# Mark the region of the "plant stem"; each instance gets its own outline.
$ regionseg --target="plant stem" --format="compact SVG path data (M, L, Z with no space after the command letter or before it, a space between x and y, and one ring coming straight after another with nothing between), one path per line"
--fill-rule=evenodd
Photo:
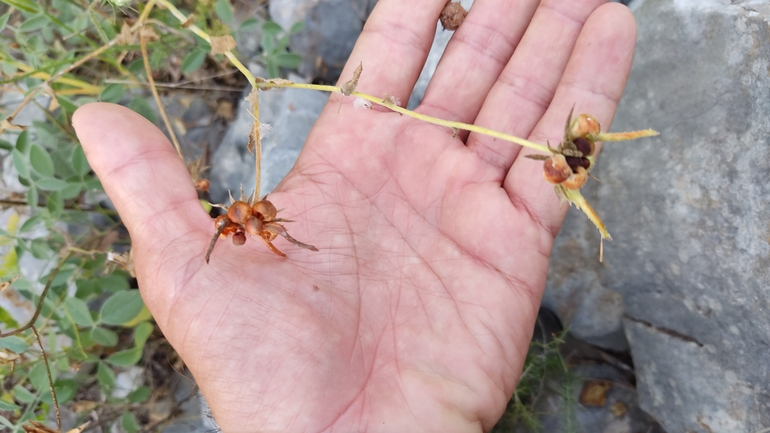
M139 33L141 51L145 70L151 91L155 100L164 123L174 146L179 156L184 163L184 157L182 153L181 148L173 128L169 120L154 82L154 78L152 76L152 72L149 61L149 57L147 51L147 44L145 36L142 31L140 28Z
M42 354L47 373L48 380L56 415L58 429L61 433L62 429L61 418L59 406L55 391L52 377L46 353L44 348L39 334L36 327L32 326L32 329L36 337L38 343L40 347Z
M6 337L20 333L32 327L39 316L47 294L56 276L66 262L67 259L71 256L72 252L67 252L60 260L56 267L50 272L46 285L41 294L33 316L27 324L14 330L3 333L0 332L0 338Z

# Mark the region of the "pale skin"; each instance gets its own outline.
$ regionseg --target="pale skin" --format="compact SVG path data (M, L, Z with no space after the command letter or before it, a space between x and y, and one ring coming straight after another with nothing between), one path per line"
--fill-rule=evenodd
M545 283L551 247L567 210L541 175L542 163L521 156L530 151L476 134L460 134L384 110L356 110L348 97L339 111L339 95L334 95L314 128L297 163L270 198L280 212L292 237L318 247L318 252L301 249L278 237L274 242L289 258L273 255L258 238L240 247L221 239L207 266L203 258L214 230L213 221L201 207L185 167L164 135L142 117L116 105L92 104L80 109L72 119L90 162L131 233L140 292L163 332L189 367L224 432L475 432L488 431L503 413L521 372ZM541 142L559 143L570 107L592 114L608 127L630 71L636 33L633 16L624 6L597 0L478 0L454 36L417 111L442 118L472 123ZM365 67L357 90L374 95L393 95L405 102L426 58L443 0L379 0L340 79L346 82L360 62Z

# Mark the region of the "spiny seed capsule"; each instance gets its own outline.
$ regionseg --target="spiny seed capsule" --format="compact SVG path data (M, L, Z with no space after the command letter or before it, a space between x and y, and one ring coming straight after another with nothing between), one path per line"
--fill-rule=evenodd
M577 190L581 188L586 183L588 175L586 169L582 167L578 167L576 171L570 175L568 179L561 183L561 185L568 189Z
M564 156L560 154L555 154L544 161L544 168L543 173L545 178L549 183L556 184L560 184L569 178L573 173Z
M237 201L232 204L228 210L228 216L233 223L239 224L243 224L247 217L251 215L251 207L248 203L241 201Z
M573 137L586 137L586 136L599 134L601 130L601 126L597 119L589 114L581 114L573 120L570 126L570 132Z
M595 150L595 146L594 142L586 138L578 137L573 140L573 143L577 149L579 151L585 156L592 156Z

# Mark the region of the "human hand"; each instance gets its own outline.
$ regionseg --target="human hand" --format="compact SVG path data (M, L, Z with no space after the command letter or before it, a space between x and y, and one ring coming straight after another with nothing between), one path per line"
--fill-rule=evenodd
M191 369L223 432L288 431L384 431L487 431L502 414L520 376L545 282L552 244L566 211L542 175L542 163L520 157L519 146L475 134L452 137L452 131L382 110L354 110L348 97L338 113L340 95L334 95L314 128L297 163L269 199L282 211L291 236L320 248L318 253L298 248L279 237L274 243L289 256L281 259L254 238L239 248L221 239L207 266L203 258L214 230L212 220L201 207L185 167L161 132L141 117L121 107L97 103L80 108L73 121L90 162L131 233L141 294L169 341ZM629 73L635 38L634 18L625 7L598 0L477 1L448 47L417 112L471 123L542 142L560 142L569 108L592 114L609 126ZM426 57L443 0L410 1L380 0L357 44L341 79L347 81L360 61L365 67L357 89L373 95L392 95L406 102Z

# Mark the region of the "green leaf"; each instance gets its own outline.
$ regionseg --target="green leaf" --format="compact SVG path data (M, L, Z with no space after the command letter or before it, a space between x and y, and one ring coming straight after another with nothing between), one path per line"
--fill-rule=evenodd
M67 297L64 302L64 308L70 315L76 324L82 326L92 326L94 322L88 307L84 301L78 298L72 297Z
M102 385L108 389L114 387L115 383L116 377L113 371L106 363L100 362L98 368L97 377L99 381Z
M130 102L128 107L132 110L143 116L151 122L156 123L157 119L156 114L152 108L149 104L145 99L140 97L136 97Z
M46 177L52 177L54 174L54 166L50 155L41 145L33 144L30 149L30 153L29 155L32 168L39 174Z
M22 403L26 404L30 404L34 402L36 398L35 395L25 388L17 384L13 389L13 395L15 399Z
M7 329L13 329L19 326L18 322L14 319L8 311L1 307L0 308L0 323L4 324ZM15 250L11 250L8 255L15 255ZM8 263L6 260L6 267L8 267ZM11 338L10 336L5 338Z
M96 343L102 346L107 347L114 347L118 342L118 334L111 330L106 328L100 327L95 327L91 329L91 339Z
M88 299L101 293L99 287L97 283L94 279L89 279L84 278L76 280L77 291L75 292L75 296L81 299Z
M81 146L76 146L73 151L72 160L72 164L74 169L80 176L84 176L90 172L91 168L87 160L83 150Z
M17 138L16 143L16 147L23 155L27 156L29 153L29 134L28 130L24 130Z
M99 96L99 100L106 102L119 103L126 91L125 85L121 84L112 83L105 86Z
M96 282L100 288L104 291L113 292L117 292L126 291L130 289L128 282L125 277L117 273L113 273L113 274L106 276L98 278Z
M38 6L34 1L30 0L0 0L4 3L16 8L22 10L26 12L34 13L38 11Z
M0 139L0 149L9 151L13 149L14 147L12 144L7 141Z
M232 6L228 0L217 0L215 7L215 12L223 22L229 26L232 26L234 19L234 15Z
M274 56L273 60L281 67L292 69L296 69L302 62L302 57L296 54L290 53L282 53Z
M43 239L33 239L30 245L30 251L34 257L41 260L48 259L52 255L52 251L50 247L47 242Z
M100 322L113 325L121 325L128 322L140 313L144 304L138 290L129 290L116 293L107 300L102 306L100 313Z
M0 400L0 411L14 411L19 410L22 408L21 407L15 404L7 402L3 400Z
M63 212L64 204L62 195L59 191L55 191L50 193L47 197L46 207L53 218L56 219L60 218Z
M142 348L133 348L131 349L117 352L111 355L107 359L107 361L117 366L129 367L134 365L141 359L142 353Z
M19 233L26 233L31 231L35 229L43 221L43 217L40 215L34 215L28 219L24 222L19 230Z
M305 26L304 22L300 21L293 24L290 30L290 34L297 34L303 31Z
M65 187L60 190L61 196L63 200L67 200L72 199L78 196L85 185L85 184L79 182L77 183L68 183Z
M9 336L0 339L0 348L6 349L18 354L20 354L27 350L29 346L22 338L15 336Z
M8 12L1 16L0 17L0 33L4 29L10 16L10 12Z
M61 191L69 185L68 183L60 179L52 178L44 178L36 181L37 186L41 188L40 189L48 191Z
M135 347L143 347L151 334L154 328L152 324L148 322L141 323L135 328L134 337Z
M194 49L184 57L182 64L182 74L189 74L195 71L201 67L206 58L207 52L199 48Z
M48 16L44 15L37 15L23 22L19 27L19 31L24 32L30 32L38 30L50 24L50 20Z
M273 54L275 47L275 38L272 34L265 33L262 37L261 43L262 49L264 54L269 56Z
M31 383L36 390L40 391L49 390L49 385L47 371L45 363L41 360L32 367L29 373L29 378ZM54 373L52 370L52 374Z
M151 388L147 386L141 386L134 391L130 393L127 397L128 400L133 403L142 403L148 399L151 394Z
M135 415L131 412L126 412L121 419L121 425L127 433L136 433L140 431L141 427Z
M66 404L72 400L76 394L78 387L77 382L71 379L61 379L56 381L54 385L54 391L57 397L58 403L62 405ZM47 398L43 398L40 400L46 401L50 401L49 399L51 398L50 393L46 393Z
M259 22L260 21L255 18L251 17L252 18L248 18L242 22L238 30L241 31L251 31L257 29L259 26Z
M37 207L39 203L39 198L37 188L34 186L30 186L30 187L27 192L27 202L31 209L37 208Z
M26 178L30 178L30 167L28 161L26 157L22 152L17 149L13 149L12 153L12 157L14 166L20 177Z
M69 117L75 112L78 107L77 103L76 103L71 99L65 96L57 94L56 98L62 109L66 112Z
M272 78L276 78L280 76L279 66L273 61L271 59L267 64L268 73L271 79Z
M279 34L283 31L282 27L280 25L273 21L266 21L263 25L262 29L265 34L269 34L273 36L275 36Z

